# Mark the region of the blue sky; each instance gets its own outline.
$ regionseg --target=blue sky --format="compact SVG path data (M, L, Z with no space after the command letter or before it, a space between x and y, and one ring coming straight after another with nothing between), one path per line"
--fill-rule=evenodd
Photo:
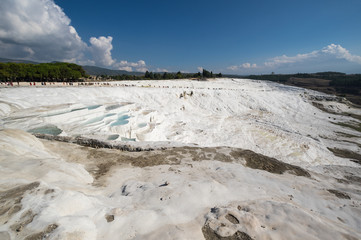
M65 60L117 69L136 70L158 70L195 72L202 68L224 73L242 74L275 72L280 73L329 71L341 71L351 73L361 73L361 1L357 0L338 1L332 0L315 0L311 1L281 0L276 1L262 0L196 0L192 1L142 0L125 1L61 0L27 0L31 3L24 7L21 0L2 0L0 11L13 11L28 20L35 18L29 28L38 29L33 26L46 29L39 32L39 41L44 41L43 49L39 49L22 38L18 39L0 35L0 50L11 56L9 41L24 45L23 56L18 52L14 55L23 58L30 58L41 61L47 61L51 57ZM1 27L8 31L13 30L9 25L14 25L9 19L5 19ZM65 31L61 37L62 41L56 42L58 31ZM46 31L50 24L41 24L46 18L54 27ZM48 57L45 53L51 52L51 44L59 43ZM41 4L45 6L40 12ZM28 7L33 3L35 8ZM46 52L45 45L50 48ZM58 5L61 11L56 10ZM36 19L39 15L44 17Z

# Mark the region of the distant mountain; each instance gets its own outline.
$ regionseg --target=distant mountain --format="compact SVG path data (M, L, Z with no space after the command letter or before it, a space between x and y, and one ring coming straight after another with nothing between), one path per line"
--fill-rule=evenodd
M131 75L140 76L145 74L142 72L131 72L123 70L113 70L99 67L93 66L82 66L86 73L90 75L106 75L110 76L121 75L125 74L126 75Z
M0 62L7 63L7 62L18 63L25 63L34 64L38 64L38 62L37 62L26 60L10 59L4 58L0 58Z

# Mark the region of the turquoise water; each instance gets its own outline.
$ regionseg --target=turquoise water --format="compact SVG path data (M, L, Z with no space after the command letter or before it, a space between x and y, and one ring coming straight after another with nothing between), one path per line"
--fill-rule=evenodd
M57 127L57 126L49 124L41 127L35 128L28 130L28 132L33 133L43 134L47 134L56 136L63 132L62 131L62 130Z
M91 105L93 106L88 106L87 109L90 110L92 110L100 107L103 105Z
M127 115L123 115L119 117L118 118L115 122L114 121L111 125L111 126L115 126L124 125L128 124L130 122L126 119L128 119L131 117Z
M121 137L121 141L134 141L135 143L136 139L135 138L131 138Z
M140 128L144 128L143 127L147 126L147 123L142 123L138 124L139 129Z
M119 136L118 134L113 134L115 135L109 135L107 139L108 140L115 140L120 137Z
M90 124L102 121L103 120L107 117L113 116L117 114L115 113L110 113L105 115L97 117L91 119L84 123L86 124Z

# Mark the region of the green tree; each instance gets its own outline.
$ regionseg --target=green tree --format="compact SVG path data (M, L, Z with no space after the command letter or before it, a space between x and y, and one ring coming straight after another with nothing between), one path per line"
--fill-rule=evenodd
M182 73L179 71L178 71L175 76L175 79L182 79L183 77Z
M146 79L150 79L150 75L149 71L146 71L144 77Z
M212 76L211 72L210 72L205 69L203 69L202 76L204 78L211 78Z

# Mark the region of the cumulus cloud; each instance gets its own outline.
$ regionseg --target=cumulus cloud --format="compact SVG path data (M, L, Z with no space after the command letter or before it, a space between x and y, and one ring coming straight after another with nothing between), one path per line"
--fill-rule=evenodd
M134 71L144 72L148 70L147 66L144 60L140 60L136 62L130 62L123 60L118 62L112 58L111 50L113 49L112 42L113 38L110 36L106 37L102 36L97 38L93 37L90 40L90 50L93 56L96 65L111 67L120 70L131 71L136 70Z
M42 62L53 61L62 61L73 62L85 65L95 65L131 71L148 71L145 61L141 60L136 62L120 61L113 59L111 52L113 48L112 42L113 38L110 36L91 37L89 41L90 46L81 39L76 30L71 24L71 20L67 17L63 10L51 0L1 0L0 13L0 49L1 57L23 59L28 59ZM92 55L91 59L85 56Z
M156 68L155 71L158 72L170 72L166 69L162 68Z
M258 66L255 64L245 63L241 65L243 66L241 67L246 68L255 68Z
M344 59L350 62L361 64L361 56L353 55L346 49L344 48L340 45L331 44L321 50L322 53L332 55L340 59Z
M319 54L319 51L312 51L314 52L303 54L297 54L296 56L292 56L290 57L285 55L279 56L277 56L264 63L265 66L270 67L280 66L280 65L293 63L302 62L313 58L317 58Z
M0 51L2 55L11 58L28 58L41 61L60 60L75 61L79 56L83 56L83 52L87 46L81 39L74 28L70 24L70 19L64 13L60 7L51 0L1 0L0 15Z
M338 69L343 70L339 67L343 64L345 67L343 69L350 65L350 64L357 65L361 64L361 56L351 54L349 51L340 45L331 44L323 48L307 53L302 53L292 56L283 55L274 57L266 61L262 64L256 65L258 64L245 63L238 65L233 65L226 68L232 71L247 72L252 72L251 70L257 69L259 71L268 71L276 69L287 72L294 71L306 71L332 69Z
M148 71L147 65L146 64L144 60L140 60L136 62L121 61L113 64L113 68L114 67L117 69L122 70L131 71L135 70L140 72L144 72Z
M132 67L126 66L122 67L119 67L116 69L120 70L124 70L130 72L133 70Z
M264 63L265 66L270 67L275 67L283 65L287 65L291 64L315 61L324 62L329 61L335 59L342 59L347 61L353 63L361 64L361 56L353 55L346 49L339 45L331 44L319 50L316 50L309 53L302 54L298 54L294 56L288 56L284 55L275 57Z
M91 43L90 49L96 64L102 65L105 66L112 66L115 62L112 57L111 52L113 48L112 43L112 39L114 39L110 36L106 37L102 36L98 38L94 37L90 37L90 45Z
M255 64L248 63L244 63L240 65L233 65L228 67L227 69L234 71L238 71L244 69L253 69L257 68L257 64L253 63Z
M203 67L197 67L197 68L199 72L203 72Z

